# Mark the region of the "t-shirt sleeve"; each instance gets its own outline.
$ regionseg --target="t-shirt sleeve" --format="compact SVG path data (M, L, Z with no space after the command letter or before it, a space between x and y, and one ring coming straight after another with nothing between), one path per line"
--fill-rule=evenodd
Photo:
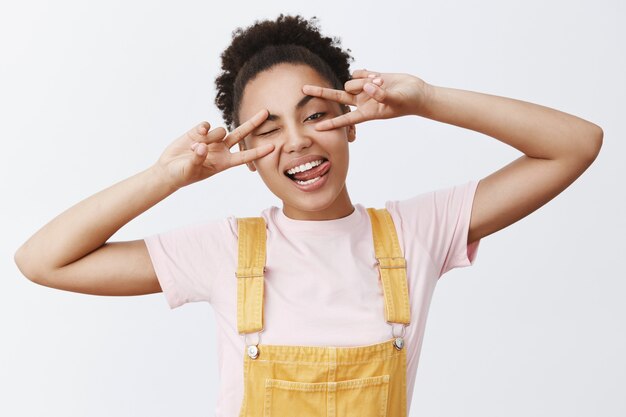
M227 254L228 237L230 229L227 220L220 220L197 224L193 224L165 232L149 236L144 238L155 272L170 309L176 308L186 303L203 301L210 302L213 280L220 274L220 269Z
M464 267L473 265L477 255L480 240L467 244L473 201L479 180L472 180L466 183L453 186L420 194L407 200L387 202L388 208L396 210L402 219L404 232L413 233L430 256L432 261L439 272L438 278L454 268Z

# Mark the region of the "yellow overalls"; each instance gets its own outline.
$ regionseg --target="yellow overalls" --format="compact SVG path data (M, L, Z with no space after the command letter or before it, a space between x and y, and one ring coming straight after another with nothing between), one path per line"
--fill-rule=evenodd
M239 417L406 417L406 355L403 338L406 327L410 322L410 310L406 274L406 261L401 251L392 218L386 209L367 208L372 226L375 254L384 295L385 319L391 326L392 338L376 344L352 347L339 347L268 345L260 344L260 333L263 329L264 278L266 250L266 225L262 217L238 218L237 316L239 333L244 335L246 350L244 357L244 394ZM258 332L255 344L247 341L248 333ZM402 324L400 336L395 334L393 323Z

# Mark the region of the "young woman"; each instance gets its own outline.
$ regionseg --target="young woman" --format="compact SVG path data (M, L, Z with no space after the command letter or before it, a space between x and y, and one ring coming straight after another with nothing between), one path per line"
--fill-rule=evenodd
M174 141L153 166L76 204L49 222L18 249L14 259L24 275L38 284L70 291L104 295L139 295L163 291L171 309L192 301L209 301L217 314L221 383L217 411L218 416L250 415L297 416L345 415L364 416L408 416L429 303L437 280L450 269L472 265L481 239L523 218L557 196L589 167L601 148L603 133L599 126L564 112L513 99L431 85L414 75L361 69L349 73L350 55L333 39L321 35L313 20L283 15L272 21L262 21L234 33L232 44L222 53L223 71L216 80L218 91L216 102L230 131L202 122ZM484 133L520 150L525 155L486 177L400 201L389 201L379 210L352 203L346 185L350 144L357 139L357 123L409 115L421 116ZM115 242L107 240L126 223L181 188L242 164L259 174L270 191L282 200L282 208L269 207L256 217L214 220L133 241ZM240 152L229 151L237 143Z

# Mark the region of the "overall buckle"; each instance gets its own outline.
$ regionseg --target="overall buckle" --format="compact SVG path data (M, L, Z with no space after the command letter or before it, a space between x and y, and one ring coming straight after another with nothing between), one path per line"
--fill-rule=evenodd
M396 335L394 326L392 326L396 323L388 322L391 325L392 329L392 338L394 339L393 343L395 348L398 350L402 350L405 344L404 339L405 332L408 325L403 323L397 323L403 325L402 326L401 333L398 335Z
M403 257L382 257L377 259L376 264L379 268L384 269L402 269L406 268L406 259Z
M259 353L258 345L260 344L261 340L261 335L260 335L263 330L259 330L261 331L256 332L257 336L257 342L253 344L248 344L247 339L248 335L254 333L245 333L244 336L244 343L246 346L246 351L248 355L251 359L256 359L259 355L260 351Z

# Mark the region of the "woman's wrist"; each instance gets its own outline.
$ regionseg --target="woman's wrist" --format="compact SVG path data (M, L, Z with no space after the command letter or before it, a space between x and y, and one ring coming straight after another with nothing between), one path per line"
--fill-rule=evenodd
M157 187L162 189L168 195L177 191L180 187L172 183L171 179L167 172L165 168L158 163L155 163L146 170L149 175L149 179L153 181L153 185Z
M431 111L433 104L435 100L437 86L435 86L424 81L417 77L415 77L418 84L417 89L422 93L415 99L416 103L412 106L413 110L413 115L429 118L432 111Z

